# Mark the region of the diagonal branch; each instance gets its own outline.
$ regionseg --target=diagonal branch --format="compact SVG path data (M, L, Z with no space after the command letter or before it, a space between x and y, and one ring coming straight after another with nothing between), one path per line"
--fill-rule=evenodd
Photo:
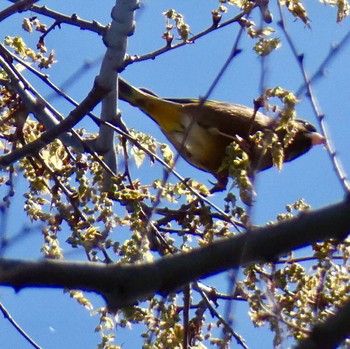
M33 114L35 118L41 122L48 130L59 123L58 119L64 119L57 111L52 108L48 108L48 104L44 100L42 96L36 91L16 68L12 62L12 56L8 54L8 50L0 43L0 65L4 70L9 78L9 82L8 83L12 88L20 97L25 107L26 112ZM82 151L83 149L81 141L76 134L65 133L60 135L60 139L65 145L72 146L78 150Z
M143 61L149 60L153 60L157 57L163 54L183 46L188 45L188 42L182 41L175 44L168 44L163 47L152 52L147 54L134 56L130 56L128 60L125 61L125 67L130 64ZM240 22L246 13L243 11L238 14L232 18L218 25L214 23L209 27L201 32L192 36L189 41L193 43L197 40L204 37L208 34L212 32L223 28L233 23Z
M26 145L22 148L14 150L10 153L0 157L0 168L5 167L15 162L28 155L34 156L44 147L60 136L62 133L67 132L73 127L88 113L94 108L109 91L95 82L94 86L83 101L75 109L71 111L67 118L62 121L57 125L42 133L38 139Z
M42 349L42 347L37 344L21 327L14 319L11 315L3 305L4 304L0 304L0 310L3 314L4 318L7 318L8 320L12 325L20 334L23 338L29 342L35 349Z
M67 118L45 132L35 141L0 158L0 166L5 167L13 163L23 157L29 155L35 155L38 151L58 137L72 128L103 99L110 94L107 100L104 101L102 119L117 122L119 121L119 126L122 127L121 121L117 119L116 112L116 73L124 61L127 36L131 33L134 27L134 10L139 7L137 0L132 1L120 0L116 4L112 11L112 16L113 20L111 25L105 33L104 40L107 46L107 50L103 61L99 75L96 77L94 86L82 103L71 112ZM116 162L113 144L113 139L114 131L104 126L100 131L100 136L95 143L88 143L89 148L98 151L103 149L108 156L107 163L108 168L115 172ZM40 109L40 102L31 99L32 104ZM108 101L108 109L106 106L106 101ZM109 178L111 173L106 173ZM3 65L6 65L4 58ZM17 77L13 74L13 78Z
M13 15L14 13L19 12L20 12L31 9L31 8L35 2L37 2L40 0L17 0L14 4L1 11L0 12L0 22L1 22L5 19Z
M306 89L310 100L311 106L313 110L321 129L323 135L325 139L325 146L329 155L335 172L343 188L345 195L348 195L350 192L350 183L346 174L341 164L337 154L330 141L329 135L325 123L325 116L320 110L316 102L315 96L313 90L312 81L308 75L305 67L303 54L298 53L297 48L292 38L287 29L282 10L280 3L278 3L280 15L281 19L279 23L278 23L282 29L286 37L287 41L296 60L301 71L305 84Z
M45 6L38 6L34 5L30 7L26 6L25 8L21 8L19 3L27 3L33 3L39 0L22 0L18 1L14 0L9 0L10 2L14 2L15 4L9 7L15 6L19 7L20 11L15 12L21 12L27 9L35 13L54 19L57 24L63 23L78 27L82 30L88 30L96 33L100 35L103 35L106 29L106 27L96 21L88 21L80 18L75 13L69 16L50 9Z

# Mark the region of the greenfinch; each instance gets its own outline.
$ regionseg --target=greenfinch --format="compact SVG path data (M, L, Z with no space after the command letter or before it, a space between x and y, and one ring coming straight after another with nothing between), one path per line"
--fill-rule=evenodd
M135 87L118 77L119 98L138 108L156 122L165 136L186 161L197 168L213 174L220 183L227 183L228 170L227 166L223 166L223 162L227 154L227 148L233 142L238 143L244 153L248 156L250 164L248 172L250 176L260 171L270 168L274 163L272 147L266 149L257 145L252 136L259 131L264 135L272 133L278 137L279 144L283 144L288 130L279 126L279 121L244 105L216 101L185 98L181 99L170 98L161 98L149 91ZM290 141L282 146L283 152L283 162L288 162L295 159L310 150L313 145L324 143L324 137L316 132L316 128L305 120L296 119L293 125L294 129L293 135Z

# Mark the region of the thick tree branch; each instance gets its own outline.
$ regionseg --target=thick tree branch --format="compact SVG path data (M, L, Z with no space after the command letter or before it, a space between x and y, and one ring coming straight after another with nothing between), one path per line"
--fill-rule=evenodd
M18 0L12 5L1 11L0 12L0 22L9 17L13 15L14 13L23 11L28 10L32 7L34 3L40 1L38 0Z
M219 240L203 248L199 248L187 253L165 257L152 263L140 265L106 265L53 261L34 262L14 260L0 260L0 284L14 287L18 290L24 287L49 287L79 289L96 292L102 295L107 300L109 308L113 310L133 304L139 300L152 296L156 293L164 295L179 289L184 285L199 278L204 278L231 268L252 263L273 261L289 251L304 247L319 241L332 238L342 240L350 230L350 201L345 201L328 207L303 213L293 219L274 225L256 229L250 232L238 235L232 238Z
M137 0L131 1L121 0L116 2L116 6L112 9L112 16L113 20L111 25L106 32L104 37L104 41L108 47L99 74L96 78L95 85L83 102L71 112L67 118L45 132L35 141L0 158L0 166L5 167L25 156L30 155L34 155L45 146L64 133L68 131L98 104L103 98L109 94L108 99L108 109L105 102L103 106L103 119L114 121L123 128L122 122L118 118L116 114L116 82L117 76L116 71L118 71L124 61L127 37L134 30L134 11L138 6ZM95 143L89 144L89 148L94 147L99 149L104 148L104 152L108 155L108 159L107 166L115 172L116 163L113 142L114 131L104 126L102 131L103 137L98 138ZM31 104L40 109L40 101L32 99ZM109 144L105 145L108 140ZM107 173L108 177L111 174Z
M127 37L133 33L135 24L134 22L135 10L139 7L138 0L118 0L112 10L112 21L103 38L107 49L103 59L98 79L106 85L110 87L110 92L102 101L101 120L111 122L116 124L126 132L126 128L122 122L120 116L117 112L117 86L118 72L124 64L127 44ZM116 155L114 143L114 130L102 123L100 126L99 135L90 145L95 150L104 155L104 161L113 172L117 172L116 167ZM107 192L111 185L111 174L105 171L103 188Z

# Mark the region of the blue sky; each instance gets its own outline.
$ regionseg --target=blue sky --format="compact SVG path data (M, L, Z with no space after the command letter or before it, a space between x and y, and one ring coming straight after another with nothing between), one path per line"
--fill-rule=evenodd
M131 65L121 75L133 84L146 87L165 97L196 97L204 95L228 56L238 31L237 25L231 25L191 44L160 56L153 60ZM20 324L43 348L95 348L99 337L92 332L98 320L59 290L25 290L16 295L11 289L0 288L0 300ZM281 171L273 169L260 174L257 180L257 201L253 211L254 224L263 224L275 218L285 205L302 198L316 208L341 200L343 193L325 149L320 146L292 163L285 165ZM314 89L319 106L324 113L332 141L346 170L350 171L349 151L350 147L349 127L350 93L349 87L350 73L347 69L350 49L348 44L338 52L320 80L315 84ZM164 28L164 11L172 7L184 15L194 34L211 25L210 10L216 7L216 1L199 0L149 0L144 2L137 14L136 32L129 40L128 53L140 55L154 51L164 45L161 35ZM336 9L313 1L306 4L311 22L311 29L307 28L300 20L294 21L290 14L286 14L288 27L300 53L305 54L305 67L310 74L316 71L332 46L340 41L350 29L348 20L336 25ZM55 49L57 64L48 72L55 83L60 85L84 63L102 56L105 49L100 37L88 32L62 25L61 29L56 28L46 39L48 49ZM260 60L252 51L253 41L244 35L240 45L242 52L233 61L210 98L223 101L252 105L253 99L259 96ZM281 31L274 34L281 38L282 46L269 57L267 86L272 87L279 86L296 91L303 82L300 70ZM113 1L76 0L67 2L49 0L38 3L69 15L76 13L82 18L108 23ZM151 120L125 103L119 105L128 126L153 135L161 142L167 141ZM20 258L40 258L41 234L37 231L9 248L5 256ZM24 349L31 348L13 329L6 320L0 320L0 347L6 349L17 347ZM66 90L77 100L82 100L93 84L93 79L99 70L96 64ZM30 223L22 212L20 196L13 201L8 222L9 230L14 233L21 230L23 226ZM7 35L23 35L27 42L36 42L38 35L20 32L18 24L25 13L3 22L0 27L1 38ZM185 177L192 177L207 184L214 177L192 168L182 160L177 165L178 171ZM249 337L251 327L244 324L238 328L241 334L246 337L251 348L271 348L271 341L263 341L265 331L259 331L259 342ZM297 108L298 115L318 126L308 99L304 96ZM65 115L73 108L58 98L51 101ZM45 97L50 94L40 82L32 80ZM90 131L97 130L88 120L81 124ZM134 348L133 344L125 336L123 348ZM218 193L212 200L222 206L222 196ZM279 16L276 6L272 3L271 10L276 20ZM229 7L228 18L237 13L233 7ZM96 306L104 303L97 297L93 297ZM2 2L0 11L11 3ZM19 179L17 190L20 194L22 183ZM255 15L252 20L259 22L259 18ZM273 26L279 30L274 21Z

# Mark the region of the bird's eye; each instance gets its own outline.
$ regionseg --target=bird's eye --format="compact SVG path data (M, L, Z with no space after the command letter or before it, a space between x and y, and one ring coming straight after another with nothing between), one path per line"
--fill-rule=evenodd
M304 120L298 119L298 123L299 122L305 127L307 131L311 132L315 132L317 131L315 127L310 123Z

